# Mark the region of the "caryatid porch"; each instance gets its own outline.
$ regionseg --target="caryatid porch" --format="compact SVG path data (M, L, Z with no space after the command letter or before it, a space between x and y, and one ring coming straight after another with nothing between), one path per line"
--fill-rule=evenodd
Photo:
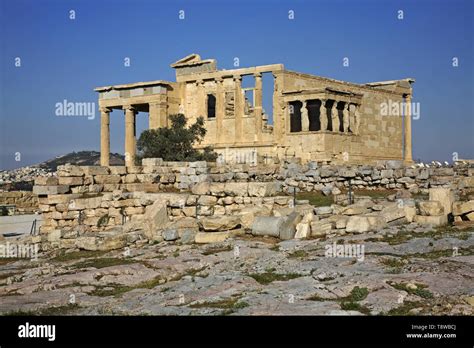
M324 89L284 93L284 100L287 106L287 134L299 132L332 132L358 135L361 115L360 111L362 95L354 93L338 91L327 88Z

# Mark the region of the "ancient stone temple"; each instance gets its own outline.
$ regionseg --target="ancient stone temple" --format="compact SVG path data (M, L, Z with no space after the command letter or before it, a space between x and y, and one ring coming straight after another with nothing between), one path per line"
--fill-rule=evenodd
M333 163L374 163L385 160L403 160L408 163L412 162L411 119L410 110L413 79L407 79L357 84L286 70L282 64L277 64L218 71L215 59L202 59L198 54L192 54L170 65L176 70L176 82L159 80L101 87L95 89L99 94L99 103L101 114L101 165L109 166L110 138L110 112L114 109L123 110L125 117L125 144L126 164L130 166L134 164L136 149L136 133L135 120L138 113L148 113L150 129L169 126L169 115L184 113L191 123L199 116L204 117L207 135L199 147L211 145L219 155L219 160L230 163L245 162L274 163L290 157L301 158L302 162L313 161L325 161ZM263 78L269 78L273 86L268 92L264 90ZM268 97L271 113L263 109L265 92ZM251 79L249 88L243 85L244 80ZM387 108L396 112L382 112Z

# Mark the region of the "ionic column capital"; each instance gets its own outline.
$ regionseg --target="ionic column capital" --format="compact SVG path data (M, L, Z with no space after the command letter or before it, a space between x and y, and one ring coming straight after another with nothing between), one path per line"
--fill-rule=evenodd
M111 112L112 110L110 108L106 107L99 107L99 111L102 113L107 113L107 114Z
M122 108L123 110L128 111L134 111L132 112L136 111L136 108L134 106L130 105L123 105Z
M242 76L240 75L234 75L233 78L234 81L237 82L241 82L242 80Z
M259 73L255 73L252 75L256 78L262 78L262 73L258 72Z

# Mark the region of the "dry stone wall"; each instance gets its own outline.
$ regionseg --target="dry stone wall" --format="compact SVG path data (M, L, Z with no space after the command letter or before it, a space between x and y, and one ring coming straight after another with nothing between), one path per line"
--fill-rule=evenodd
M10 213L32 213L38 210L38 197L30 191L10 191L8 192L0 192L0 206L2 206Z
M42 196L51 194L111 192L118 189L127 192L141 191L148 192L160 192L168 190L188 190L199 182L280 182L284 192L293 192L293 187L299 191L319 191L329 187L348 187L349 183L356 188L380 188L391 189L404 188L413 191L431 187L463 184L470 185L473 181L474 168L467 165L461 165L450 167L435 167L431 168L403 167L399 161L391 161L379 166L345 166L323 165L313 162L303 165L297 163L271 164L252 166L247 164L219 165L203 162L165 162L160 159L144 159L143 166L127 167L101 167L97 166L83 167L67 165L58 167L57 177L40 177L35 182L34 193Z
M202 182L195 183L190 190L182 192L157 192L162 186L157 182L143 182L131 188L128 183L123 183L130 174L103 174L108 168L75 167L69 166L58 171L58 178L39 179L37 183L49 184L35 186L34 191L39 193L39 207L45 220L40 231L46 232L60 228L68 228L81 225L92 231L103 230L116 225L122 225L126 222L136 222L141 221L145 218L146 208L156 202L161 202L166 205L167 213L171 218L188 217L200 217L218 215L230 215L247 207L267 207L270 212L274 205L286 207L293 198L286 196L276 196L281 190L281 185L277 182L234 182L224 183ZM150 178L157 174L135 174L146 175Z
M383 210L385 219L395 219L418 214L413 208L390 210L394 207L377 206L368 208L358 205L351 207L340 217L331 217L331 221L323 221L326 216L341 215L331 207L314 208L305 202L296 202L297 206L293 207L292 191L321 191L325 194L333 194L336 204L338 197L346 198L340 189L348 187L374 189L403 189L413 193L438 187L452 187L472 193L474 185L474 169L467 165L430 168L404 167L398 162L389 162L379 166L329 166L311 162L304 165L288 162L281 165L250 166L245 164L231 165L219 165L203 162L165 162L160 159L145 159L142 166L124 167L74 166L70 165L60 166L56 177L38 177L32 192L38 195L38 201L44 220L40 230L42 234L53 240L59 235L61 239L81 237L80 232L94 232L109 231L119 226L122 232L144 231L147 240L192 240L198 242L217 241L230 235L225 231L250 230L255 220L263 219L261 231L274 228L274 234L284 239L288 223L300 226L297 236L308 236L308 230L317 231L313 236L326 229L342 227L349 231L376 229L380 222L378 217L364 216L348 218L353 215L374 214ZM427 202L418 207L420 223L444 223L447 208L441 215L439 203ZM471 210L462 206L456 207L457 220L466 219ZM281 217L278 221L264 218L269 216ZM438 197L429 197L434 201L440 201ZM292 210L299 212L291 218Z

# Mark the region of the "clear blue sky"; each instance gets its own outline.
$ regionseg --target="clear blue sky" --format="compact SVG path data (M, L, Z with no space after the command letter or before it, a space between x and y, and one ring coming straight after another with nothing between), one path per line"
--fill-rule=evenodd
M219 68L233 69L234 56L239 58L241 67L275 63L283 63L287 69L359 83L412 77L416 79L414 87L414 101L421 104L421 118L413 121L413 158L428 161L436 159L451 161L453 152L457 152L460 158L474 158L473 0L393 1L371 0L321 1L190 0L172 1L130 0L113 1L109 0L1 0L0 27L1 47L0 170L32 164L72 151L99 150L100 117L97 110L94 121L83 117L59 117L55 115L55 104L64 100L75 102L97 102L96 86L162 79L174 81L174 71L169 64L190 53L199 53L202 58L217 58ZM111 118L112 152L123 152L124 121L119 112L114 110ZM142 113L138 115L138 132L146 128L147 121ZM131 67L124 67L124 57L131 57ZM343 67L342 57L349 57L350 67ZM459 67L452 67L452 57L459 57ZM69 20L69 10L76 11L76 20ZM404 10L404 20L397 19L397 10ZM21 57L21 67L15 67L15 57ZM294 20L288 20L288 10L295 12ZM179 10L185 10L185 20L179 19ZM16 152L21 153L21 161L15 162Z

